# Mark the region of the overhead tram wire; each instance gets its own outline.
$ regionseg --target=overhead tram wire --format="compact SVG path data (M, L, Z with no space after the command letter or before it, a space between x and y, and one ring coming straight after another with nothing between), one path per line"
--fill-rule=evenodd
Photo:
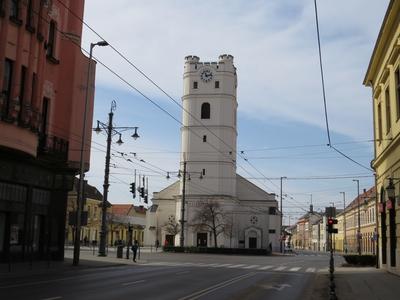
M351 158L351 157L345 154L332 145L331 139L330 136L330 132L328 118L327 105L325 88L324 73L323 71L322 56L320 37L319 25L318 14L317 4L317 0L314 0L314 6L315 14L316 26L318 45L319 58L320 70L321 81L323 94L324 110L325 116L326 130L328 139L328 143L327 145L332 149L344 157L349 160L361 167L366 169L372 172L375 172L371 168L367 167Z
M189 115L195 120L204 128L224 144L236 154L238 153L229 145L222 139L193 115L188 111L177 101L171 96L154 81L117 49L113 45L108 43L110 48L113 50L130 65L134 68L151 83L171 100L185 112ZM96 59L98 62L121 80L127 84L137 92L145 98L150 101L160 109L166 113L175 120L183 126L183 124L163 108L156 103L124 79L118 74L99 60ZM83 24L102 40L106 40L102 36L83 20L80 16L76 15L73 11L60 0L56 0ZM222 154L224 154L220 150L213 146L212 147ZM203 139L193 131L191 132L196 135L201 139ZM250 166L254 168L254 166L247 161ZM246 161L245 158L238 154L240 156ZM258 172L260 170L254 169ZM83 49L86 53L88 52ZM211 145L208 141L207 143Z

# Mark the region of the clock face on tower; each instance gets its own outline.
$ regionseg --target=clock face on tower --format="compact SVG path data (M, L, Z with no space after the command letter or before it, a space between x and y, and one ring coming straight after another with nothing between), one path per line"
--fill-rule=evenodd
M212 70L206 69L201 72L200 77L204 82L209 82L213 77L213 75L211 71Z

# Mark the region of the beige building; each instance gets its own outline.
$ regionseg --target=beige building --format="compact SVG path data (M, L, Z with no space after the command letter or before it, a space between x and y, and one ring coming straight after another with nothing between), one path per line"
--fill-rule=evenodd
M358 239L357 235L358 229L358 215L360 215L360 245L362 254L376 254L376 241L377 237L376 230L376 194L375 187L373 187L368 190L365 190L348 205L344 211L337 214L338 224L334 227L338 229L338 233L334 235L334 247L336 252L358 253Z
M374 122L374 145L375 155L372 165L376 174L376 189L378 197L379 231L379 261L381 267L400 275L400 173L400 0L391 0L380 30L363 84L372 88L372 99Z
M85 201L83 210L83 214L86 220L81 228L80 239L84 245L87 245L98 242L100 238L101 218L101 206L103 199L102 194L93 186L86 183L84 188L85 192ZM75 232L75 223L77 204L77 190L79 187L78 180L75 181L73 190L69 192L67 205L66 226L66 244L73 244Z

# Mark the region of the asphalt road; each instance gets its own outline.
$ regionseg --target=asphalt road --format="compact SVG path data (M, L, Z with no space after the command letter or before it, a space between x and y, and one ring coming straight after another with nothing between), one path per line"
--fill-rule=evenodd
M111 265L106 267L79 269L49 273L45 272L33 275L3 277L0 284L0 299L5 300L16 300L20 299L39 300L74 299L95 300L108 299L178 299L182 300L201 299L308 299L313 289L313 285L317 275L327 272L329 258L327 254L313 254L290 256L271 256L267 257L251 256L236 256L162 253L144 254L138 264L130 263L126 265ZM342 262L337 258L337 264Z

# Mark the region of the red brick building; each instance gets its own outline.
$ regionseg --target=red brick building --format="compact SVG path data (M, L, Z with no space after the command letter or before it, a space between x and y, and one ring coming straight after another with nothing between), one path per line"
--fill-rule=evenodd
M84 0L0 0L0 204L0 260L31 258L48 258L63 259L67 194L72 187L74 175L78 174L86 88L89 86L89 107L87 115L87 135L84 160L86 169L89 168L90 147L93 104L94 64L91 70L90 80L87 84L88 59L81 51L80 47L82 30L82 22L73 14L83 18Z

